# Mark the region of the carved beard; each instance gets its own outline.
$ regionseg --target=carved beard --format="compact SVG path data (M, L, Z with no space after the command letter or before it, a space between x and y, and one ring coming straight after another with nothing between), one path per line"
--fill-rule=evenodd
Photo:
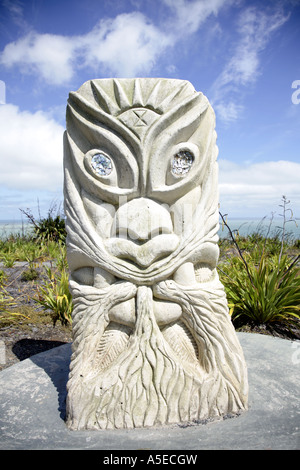
M67 218L69 266L71 270L70 287L74 301L73 322L73 354L71 360L67 402L67 425L73 429L127 428L196 421L236 413L247 408L247 373L242 351L230 320L225 293L216 273L218 229L216 149L211 110L206 99L179 82L176 93L166 99L166 81L156 79L147 103L142 95L142 80L89 82L80 93L72 94L69 106L68 129L65 139L65 210ZM121 174L102 177L93 175L90 164L96 143L105 148L105 155L114 153L119 161L111 165L116 172L123 152L125 161L126 186ZM161 157L169 149L193 149L194 163L187 175L173 178L168 175L171 154ZM123 208L133 211L139 206L147 218L160 215L145 231L156 233L149 241L145 241L143 220L138 213L124 224L121 220ZM138 129L144 114L135 108L134 100L150 112L150 128ZM115 99L125 108L120 111L107 99L104 90L113 84L117 90ZM117 238L122 229L135 234L137 240ZM133 87L131 104L124 106L128 83ZM187 218L181 209L187 204L192 207ZM123 196L127 200L122 206L117 203ZM167 211L160 206L166 201L169 205ZM160 89L164 99L158 99ZM201 134L202 144L196 144ZM168 131L164 134L162 126Z
M75 304L74 317L74 353L68 386L68 426L72 429L126 428L188 422L220 417L229 413L238 413L246 408L247 394L247 376L239 343L231 338L234 333L228 326L225 295L221 284L199 290L199 285L184 289L173 281L166 281L154 286L157 296L181 303L183 314L180 320L159 329L153 310L152 289L145 286L136 287L130 283L116 283L104 292L72 285ZM134 329L109 321L107 313L112 304L131 297L136 294L136 323Z

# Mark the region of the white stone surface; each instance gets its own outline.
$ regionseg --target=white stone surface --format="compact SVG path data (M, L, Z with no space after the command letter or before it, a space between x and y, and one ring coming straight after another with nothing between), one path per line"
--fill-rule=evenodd
M190 422L237 413L247 409L248 390L247 371L244 356L230 319L224 289L218 278L216 267L218 259L218 175L216 138L214 113L206 97L196 91L188 81L148 78L144 79L109 79L88 81L76 92L70 93L67 111L67 130L65 134L65 208L68 236L67 242L69 266L71 270L70 286L74 301L73 325L74 339L67 398L67 424L72 429L131 428Z

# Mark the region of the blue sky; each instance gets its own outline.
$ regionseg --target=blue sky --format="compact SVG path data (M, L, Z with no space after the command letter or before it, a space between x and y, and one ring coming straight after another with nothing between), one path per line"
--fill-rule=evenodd
M95 78L117 77L168 77L188 80L207 96L215 110L219 152L220 210L232 217L261 217L280 212L279 206L283 194L290 198L295 217L300 216L300 0L87 0L83 1L73 0L0 0L0 78L5 85L5 92L0 88L0 219L20 219L20 209L30 208L36 216L38 204L43 216L53 201L63 202L62 189L62 136L65 126L65 108L69 91L76 90L87 80Z

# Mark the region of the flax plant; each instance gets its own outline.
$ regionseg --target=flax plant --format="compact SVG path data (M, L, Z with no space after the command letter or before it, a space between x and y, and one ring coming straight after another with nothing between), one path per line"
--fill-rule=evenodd
M247 264L248 274L244 269L243 262L238 258L232 259L227 265L222 268L222 281L225 287L229 306L233 321L237 324L252 323L258 325L278 322L288 324L296 324L300 317L300 284L299 269L294 263L293 267L286 256L282 257L278 264L278 258L271 258L264 254L261 258L259 265L254 264L250 256L244 258Z
M69 278L67 263L66 258L66 252L62 246L60 254L57 259L55 267L49 267L45 266L45 270L47 278L45 284L38 289L38 296L35 301L42 306L44 310L51 310L54 323L59 320L64 325L72 324L71 313L72 315L73 305L72 298L70 293L68 284Z
M271 254L268 250L267 239L263 240L250 252L242 251L236 238L227 223L224 216L220 214L223 222L228 229L233 242L238 252L238 256L232 257L219 267L220 277L224 285L232 318L234 324L239 325L247 324L271 326L281 324L289 327L293 325L299 327L300 315L300 270L298 266L300 255L296 256L293 260L283 253L285 230L285 223L290 220L286 216L286 206L284 202L284 225L282 231L282 239L280 246L279 253Z

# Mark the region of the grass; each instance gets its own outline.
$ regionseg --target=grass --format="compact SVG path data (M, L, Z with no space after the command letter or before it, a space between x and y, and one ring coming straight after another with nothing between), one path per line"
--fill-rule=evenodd
M24 330L28 329L33 325L49 324L53 323L51 312L42 312L37 310L32 306L18 305L12 298L13 304L8 310L3 310L3 304L1 304L1 293L0 296L0 328L8 326L16 326Z
M20 312L21 311L17 311L17 304L15 300L8 292L5 288L1 287L0 292L0 325L3 326L14 323L18 323L20 319L25 318L29 319L25 314Z
M55 241L48 241L42 240L38 241L32 236L13 235L13 234L2 240L0 240L0 259L5 267L13 267L16 262L22 261L30 263L31 262L41 262L56 259L59 255L62 244L60 244Z

